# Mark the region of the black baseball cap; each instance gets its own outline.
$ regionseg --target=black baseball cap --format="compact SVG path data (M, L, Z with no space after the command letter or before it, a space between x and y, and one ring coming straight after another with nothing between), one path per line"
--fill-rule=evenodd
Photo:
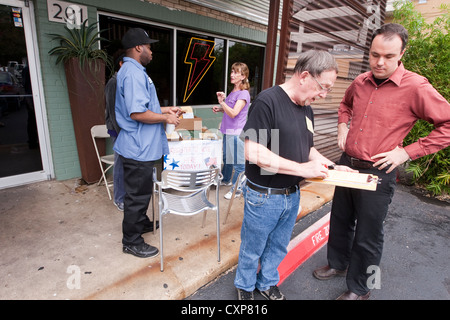
M124 49L128 49L139 45L148 44L154 43L158 41L150 38L145 30L141 28L130 28L125 34L122 39L122 42Z

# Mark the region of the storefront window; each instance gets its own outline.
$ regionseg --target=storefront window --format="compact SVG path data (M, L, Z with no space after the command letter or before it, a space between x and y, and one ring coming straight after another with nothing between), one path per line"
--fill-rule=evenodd
M224 39L217 38L183 32L177 32L177 53L176 57L177 79L176 88L177 105L203 105L217 102L216 91L224 91Z
M249 78L250 86L250 90L251 100L253 101L262 88L262 77L264 53L264 48L249 44L238 42L233 41L229 41L229 69L233 63L237 62L241 62L245 63L249 67L250 73ZM228 74L229 74L230 70L227 70Z
M262 87L262 74L264 51L264 47L198 33L167 27L157 26L143 22L138 22L100 14L99 19L103 37L109 41L102 42L102 46L115 60L123 51L121 47L121 39L129 28L140 27L147 31L150 37L160 41L152 44L153 60L146 68L149 75L154 82L157 90L161 106L175 105L180 106L190 106L209 105L217 103L216 91L230 91L229 79L230 67L234 62L239 61L246 63L250 70L251 96L253 100ZM173 45L173 38L176 34L176 50ZM228 55L228 63L225 62Z
M104 30L101 35L109 42L102 42L102 46L114 60L118 58L123 51L121 43L121 39L128 29L138 27L142 28L148 33L149 37L159 41L150 45L153 55L153 60L146 68L148 74L155 84L161 106L173 105L171 91L172 83L171 85L172 65L171 58L173 31L169 29L136 22L100 15L100 30Z

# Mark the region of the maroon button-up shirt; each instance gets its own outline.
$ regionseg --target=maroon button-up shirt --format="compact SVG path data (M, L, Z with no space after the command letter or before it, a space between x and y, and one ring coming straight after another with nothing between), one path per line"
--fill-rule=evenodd
M345 152L349 155L363 160L374 161L370 158L377 154L393 150L397 146L402 147L403 140L418 119L423 119L433 124L435 128L428 136L420 139L416 143L403 147L413 160L438 151L450 145L450 105L431 85L426 78L405 69L402 62L388 80L377 86L375 82L371 71L359 75L348 88L342 101L338 112L339 116L338 123L347 123L351 120L345 148Z

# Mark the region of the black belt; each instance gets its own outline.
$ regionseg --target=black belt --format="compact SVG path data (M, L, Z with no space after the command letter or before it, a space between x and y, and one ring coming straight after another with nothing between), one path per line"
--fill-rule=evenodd
M289 195L296 192L299 188L295 185L290 187L284 188L278 188L260 187L255 185L249 181L247 179L246 185L250 188L258 192L268 194L280 194Z
M347 158L351 165L352 166L356 168L367 169L374 168L373 166L374 162L367 161L352 157L347 154L346 153Z

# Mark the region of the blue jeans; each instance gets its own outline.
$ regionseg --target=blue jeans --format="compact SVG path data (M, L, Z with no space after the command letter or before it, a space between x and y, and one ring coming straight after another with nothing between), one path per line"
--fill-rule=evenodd
M238 175L245 170L244 144L244 143L238 136L234 135L229 135L223 134L223 162L222 173L223 177L222 182L228 182L231 180L233 186L235 185ZM232 177L232 175L234 168L234 173Z
M279 274L277 268L287 253L287 247L290 241L292 231L298 214L300 198L300 190L289 195L271 194L260 193L250 188L246 185L243 189L245 201L243 222L241 232L241 242L238 265L234 283L237 288L251 292L256 288L262 291L267 290L279 282ZM258 264L260 264L260 270L258 273Z

